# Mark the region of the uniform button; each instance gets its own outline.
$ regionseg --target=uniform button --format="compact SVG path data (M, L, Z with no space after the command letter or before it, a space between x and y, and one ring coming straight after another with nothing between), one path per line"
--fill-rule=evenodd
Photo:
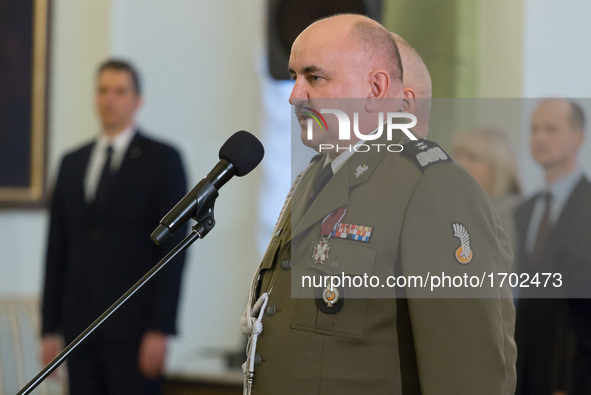
M281 262L281 269L285 271L289 270L290 269L292 265L292 261L290 259L286 259Z
M331 270L332 269L336 269L338 266L338 261L334 260L336 261L331 262L329 266Z
M274 234L274 237L278 237L281 233L282 229L278 229Z
M274 304L270 304L272 305L267 306L266 311L265 310L266 315L270 317L274 315L276 313L277 309L275 305Z
M262 359L260 355L261 354L255 354L254 362L255 366L260 366L262 361Z

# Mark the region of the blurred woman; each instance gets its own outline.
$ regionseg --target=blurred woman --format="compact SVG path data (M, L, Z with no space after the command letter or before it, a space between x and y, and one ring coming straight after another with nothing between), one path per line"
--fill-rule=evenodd
M513 248L515 248L517 239L514 216L515 209L521 201L521 188L518 177L516 153L508 136L504 131L491 128L478 128L456 134L453 140L453 157L458 162L477 180L487 194L498 214L502 225L511 241Z

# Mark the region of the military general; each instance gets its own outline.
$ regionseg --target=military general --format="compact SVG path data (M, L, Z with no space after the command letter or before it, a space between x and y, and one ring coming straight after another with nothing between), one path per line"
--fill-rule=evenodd
M475 180L434 142L417 138L410 130L392 125L408 108L403 87L404 72L396 44L387 30L375 21L359 15L338 15L313 23L299 35L292 46L289 69L295 84L289 101L294 107L303 143L320 152L296 179L281 213L268 248L254 278L248 305L241 322L243 332L248 335L247 360L243 366L246 392L257 395L284 394L412 394L439 395L510 394L514 393L516 349L513 337L515 315L508 283L485 295L440 292L435 298L415 283L384 288L385 280L432 274L473 277L510 272L512 257L510 244L484 191ZM325 111L328 102L344 111L353 108L356 114L349 117L352 132L344 134L339 117ZM410 115L408 129L417 122ZM308 287L301 280L305 277L312 280ZM350 282L333 282L333 276ZM327 285L316 280L332 278Z

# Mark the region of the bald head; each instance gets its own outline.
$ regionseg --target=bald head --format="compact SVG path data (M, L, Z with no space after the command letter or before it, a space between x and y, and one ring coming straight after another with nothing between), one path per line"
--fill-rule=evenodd
M404 72L403 82L403 86L411 88L414 90L419 98L431 98L432 92L432 87L430 74L420 54L402 37L395 33L391 33L392 36L398 48L400 55Z
M368 60L373 64L374 68L385 68L390 74L390 78L403 82L403 64L401 58L401 54L396 42L385 28L375 21L368 18L364 18L355 23L352 27L351 34L355 39L360 41Z
M321 19L315 22L302 32L302 34L320 34L335 37L340 41L345 37L350 38L355 47L351 49L356 52L358 61L372 70L379 69L383 69L387 70L392 80L402 82L403 78L403 68L400 54L395 41L388 30L384 28L381 24L365 16L353 14L341 14Z
M376 114L403 108L402 69L400 56L394 40L388 31L377 22L361 15L343 14L320 20L307 27L295 40L291 49L289 64L289 72L295 83L290 96L290 103L296 107L296 114L300 123L303 143L316 149L323 144L333 145L357 142L360 138L358 134L350 134L342 139L339 132L340 125L336 116L326 118L326 132L311 133L317 129L308 131L308 122L310 117L298 109L304 108L319 111L323 108L338 109L348 114L355 114L359 132L366 135L375 129ZM332 100L342 98L355 100ZM334 151L335 156L341 152Z
M412 130L421 137L426 137L429 132L429 123L431 107L432 86L429 72L422 58L416 50L404 39L395 33L391 33L391 36L395 41L400 54L403 70L403 79L402 84L407 106L404 111L414 114L417 118L417 124Z

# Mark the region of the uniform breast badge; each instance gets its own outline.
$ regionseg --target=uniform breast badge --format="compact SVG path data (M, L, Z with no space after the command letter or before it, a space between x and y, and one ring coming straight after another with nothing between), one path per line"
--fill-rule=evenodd
M357 178L363 174L368 168L368 166L366 165L360 165L356 168L355 177Z
M456 249L454 254L457 261L461 264L467 264L471 262L473 257L473 251L471 250L470 235L467 229L463 224L459 223L452 223L453 231L453 236L458 238L460 241L460 246Z
M339 298L339 293L338 289L331 284L331 285L325 288L322 294L323 295L323 299L327 306L327 307L331 307L336 303L338 302Z
M336 209L324 218L321 228L321 239L314 248L312 259L315 264L323 264L328 257L330 246L328 241L331 235L331 233L335 231L346 214L347 210L343 208Z
M319 264L323 264L326 259L328 258L328 254L330 249L330 246L328 242L328 238L322 238L314 248L313 257L314 263Z

